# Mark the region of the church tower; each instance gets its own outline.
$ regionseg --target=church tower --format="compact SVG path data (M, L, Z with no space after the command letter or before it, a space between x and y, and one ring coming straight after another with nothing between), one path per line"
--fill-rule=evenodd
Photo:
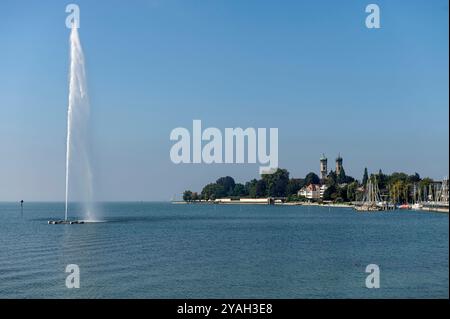
M327 175L328 175L327 164L327 159L323 153L322 156L320 158L320 177L322 180L326 179Z
M339 153L338 157L336 159L336 175L339 176L343 168L343 160Z

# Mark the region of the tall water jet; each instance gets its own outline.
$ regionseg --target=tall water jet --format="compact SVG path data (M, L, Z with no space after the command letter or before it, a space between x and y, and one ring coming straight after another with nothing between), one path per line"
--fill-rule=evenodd
M81 202L84 210L84 218L90 220L94 219L92 208L92 176L90 152L89 127L90 106L89 101L86 81L85 60L78 32L77 25L73 22L70 37L70 72L69 93L67 123L66 160L65 220L68 220L68 214L69 194L74 196L76 200Z

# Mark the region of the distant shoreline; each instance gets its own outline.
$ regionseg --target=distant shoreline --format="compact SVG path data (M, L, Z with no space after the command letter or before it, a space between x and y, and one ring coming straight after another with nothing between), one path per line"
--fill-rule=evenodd
M330 207L347 208L351 208L355 206L347 202L342 204L336 203L323 203L305 202L301 202L297 201L295 202L276 202L272 205L281 206L313 206ZM223 201L219 202L213 201L193 201L189 202L183 201L172 201L171 204L204 204L209 205L207 204L214 205L212 204L221 205L270 205L265 202L242 202L238 200L231 200L229 201Z
M345 208L353 208L356 206L351 203L328 203L308 202L304 202L296 201L294 202L276 202L271 205L278 206L309 206L322 207ZM228 201L193 201L189 202L183 201L171 201L172 204L186 204L209 205L270 205L265 202L242 202L238 200L230 200ZM432 212L449 214L449 209L441 207L424 207L419 210L413 210L411 211L423 212Z

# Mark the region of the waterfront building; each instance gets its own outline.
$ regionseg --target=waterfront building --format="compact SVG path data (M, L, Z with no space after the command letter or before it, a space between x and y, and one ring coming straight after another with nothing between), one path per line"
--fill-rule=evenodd
M324 185L314 184L309 184L298 191L298 196L300 196L304 197L308 199L319 199L323 198L324 193L328 186Z
M324 184L320 186L319 193L319 197L322 199L326 190L328 187Z

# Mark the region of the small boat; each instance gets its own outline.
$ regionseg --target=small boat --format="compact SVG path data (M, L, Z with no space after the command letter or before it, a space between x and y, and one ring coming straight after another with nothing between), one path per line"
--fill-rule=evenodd
M416 210L421 210L423 209L423 205L419 203L416 203L412 205L411 208L411 209Z
M401 204L403 205L399 205L398 208L401 209L410 209L410 206L407 204Z

